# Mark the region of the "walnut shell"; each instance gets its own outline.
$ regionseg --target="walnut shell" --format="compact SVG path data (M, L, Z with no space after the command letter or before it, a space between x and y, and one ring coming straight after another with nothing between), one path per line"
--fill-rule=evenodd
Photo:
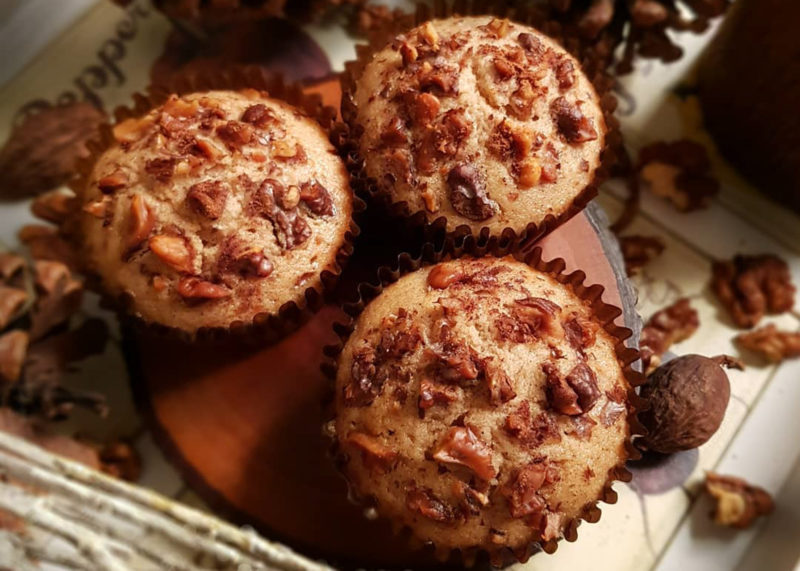
M641 396L649 402L649 408L639 416L649 433L642 441L642 447L664 454L695 448L707 442L718 429L723 419L730 396L730 387L728 378L718 361L698 355L687 355L674 359L659 367L648 377L648 382L641 388Z

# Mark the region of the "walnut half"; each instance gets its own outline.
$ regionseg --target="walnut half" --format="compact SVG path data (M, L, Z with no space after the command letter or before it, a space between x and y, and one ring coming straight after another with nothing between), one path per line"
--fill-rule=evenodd
M777 363L789 358L800 357L800 332L781 331L773 324L769 324L763 327L739 335L734 339L740 347L758 354L770 362Z
M774 503L771 495L761 488L752 485L742 479L731 476L720 475L710 472L706 474L705 489L716 501L715 509L712 515L714 522L720 525L740 529L745 529L751 526L758 517L766 515L772 512L774 508Z

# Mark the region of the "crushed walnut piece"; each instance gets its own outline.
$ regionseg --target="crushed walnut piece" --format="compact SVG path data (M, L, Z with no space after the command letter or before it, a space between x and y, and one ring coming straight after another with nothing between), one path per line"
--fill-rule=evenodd
M350 432L344 440L344 442L352 445L361 451L364 464L370 469L382 473L388 471L398 458L398 453L382 444L378 438L362 432Z
M579 362L566 376L562 376L552 363L547 362L542 365L542 370L545 375L547 401L551 408L562 414L572 416L582 415L594 407L600 395L595 374L584 362Z
M520 518L544 512L547 506L546 501L538 493L539 489L545 484L547 473L547 465L543 462L534 462L516 471L512 477L501 489L501 493L507 498L510 515L515 518Z
M659 142L642 148L639 154L637 170L640 183L656 195L668 199L680 212L688 212L706 207L719 190L719 182L710 174L711 166L704 146L689 140L680 140L671 143Z
M406 505L409 510L416 512L431 520L443 523L450 523L456 520L456 513L452 506L447 504L435 496L431 490L427 489L418 489L414 488L407 493L406 498Z
M17 288L5 286L0 286L0 330L3 329L11 323L13 319L17 317L19 312L28 299L28 295L24 290Z
M800 357L800 332L779 330L773 323L742 334L735 336L735 342L742 348L760 355L769 362L777 363L786 359Z
M479 439L477 434L468 426L456 426L450 428L433 453L433 459L440 463L461 465L470 469L478 477L484 480L491 480L496 474L496 470L492 464L491 448Z
M695 333L700 324L698 313L692 306L688 298L682 298L653 314L642 329L640 341L640 349L645 372L651 372L660 364L662 355L674 344L685 340Z
M636 274L646 265L652 260L662 254L665 248L665 243L660 237L654 236L631 235L618 238L625 264L626 272L628 276L632 276Z
M774 503L770 494L760 487L754 486L740 478L707 472L704 489L716 502L715 508L712 515L714 522L720 525L740 529L746 529L752 526L757 518L771 513L774 508Z
M776 314L788 311L793 307L796 288L792 283L788 266L785 261L771 254L761 255L736 255L733 259L715 262L712 267L711 288L737 326L747 328L755 326L765 314Z

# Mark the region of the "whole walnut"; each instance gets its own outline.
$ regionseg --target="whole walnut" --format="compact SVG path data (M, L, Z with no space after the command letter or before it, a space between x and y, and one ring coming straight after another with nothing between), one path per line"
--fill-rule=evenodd
M708 358L700 355L685 355L660 366L648 378L648 382L641 388L641 396L648 401L649 408L640 414L640 420L650 433L640 441L643 448L665 454L696 448L708 441L718 429L723 419L730 396L729 380L722 366L741 367L736 361L727 357Z

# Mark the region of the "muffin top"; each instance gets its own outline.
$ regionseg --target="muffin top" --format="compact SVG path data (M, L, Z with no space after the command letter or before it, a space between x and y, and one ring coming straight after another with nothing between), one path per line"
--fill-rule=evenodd
M368 173L395 203L406 202L411 212L424 211L429 221L445 216L449 231L466 224L474 231L487 226L496 234L509 227L520 233L531 222L539 224L549 215L557 217L569 212L574 200L593 182L604 144L605 123L596 93L574 58L543 34L523 25L484 16L430 21L398 37L371 57L357 81L351 99L354 109L344 109L358 136L358 145Z
M449 548L522 548L532 542L558 539L571 519L601 497L612 469L624 462L629 434L627 397L629 386L615 352L616 341L596 320L589 305L550 276L512 259L459 259L419 270L390 285L364 309L341 353L336 381L336 418L331 422L348 480L359 495L374 500L377 512L407 526L421 538Z
M170 97L164 104L141 117L126 120L114 126L115 143L98 158L82 192L81 230L84 252L90 270L99 275L109 293L128 296L134 312L145 320L192 332L204 327L227 327L234 322L250 323L259 314L275 314L285 302L302 303L305 290L320 286L320 272L336 269L336 252L344 242L353 209L346 169L318 123L290 105L253 90L237 92L217 91Z

